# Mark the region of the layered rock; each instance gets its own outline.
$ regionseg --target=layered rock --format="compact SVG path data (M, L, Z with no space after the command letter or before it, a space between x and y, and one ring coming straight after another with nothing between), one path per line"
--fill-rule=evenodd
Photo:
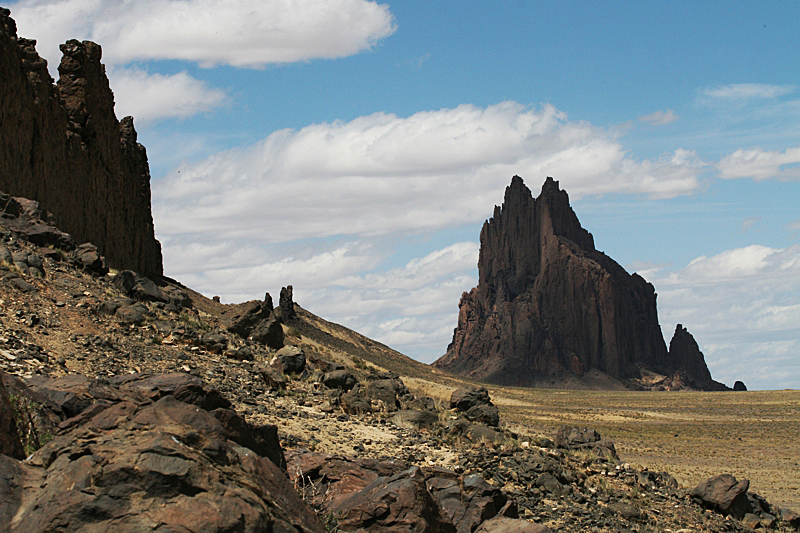
M0 8L0 149L0 189L12 195L34 199L54 214L61 229L71 234L79 242L91 241L112 266L132 269L147 275L162 275L161 244L155 239L150 203L150 175L145 149L138 141L131 116L118 121L114 113L114 99L102 64L100 46L92 42L71 40L60 47L63 55L59 68L60 78L56 86L47 70L47 63L35 50L36 41L18 37L15 24L8 10Z
M592 235L582 227L570 205L568 196L551 177L546 179L538 198L534 199L520 177L515 176L506 190L504 203L482 227L478 286L462 296L459 306L458 326L446 354L434 366L493 383L529 386L547 386L555 377L582 376L591 370L599 371L619 380L638 379L643 368L668 377L683 369L701 389L711 379L699 350L694 351L683 334L679 335L674 354L667 351L658 320L654 287L637 274L628 274L619 264L595 248Z
M293 489L286 475L284 458L275 426L253 426L230 408L230 402L200 380L185 374L146 375L140 374L100 380L72 374L54 380L41 376L27 389L23 384L21 394L41 400L41 408L57 420L53 438L24 462L0 454L0 530L19 533L53 531L192 531L223 532L298 531L322 533L326 529Z

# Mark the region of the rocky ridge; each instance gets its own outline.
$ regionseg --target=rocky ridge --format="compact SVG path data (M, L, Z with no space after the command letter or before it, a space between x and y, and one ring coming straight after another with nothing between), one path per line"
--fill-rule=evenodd
M658 322L655 288L638 274L628 274L620 265L595 248L592 235L582 227L570 205L568 196L552 178L547 178L538 197L534 198L519 176L515 176L506 190L503 205L495 208L493 217L486 221L481 231L478 286L462 296L459 306L458 324L446 354L434 363L435 367L495 384L542 387L571 385L604 388L616 384L657 389L693 388L703 390L726 390L725 386L712 380L702 354L688 331L679 325L668 351ZM607 380L590 380L594 374Z
M748 531L750 527L789 531L800 527L800 519L790 511L777 509L750 491L747 482L724 477L687 492L667 474L632 468L620 459L613 444L588 428L564 427L554 436L506 429L486 389L456 388L445 404L405 385L404 377L361 359L343 357L321 344L335 327L312 336L308 313L291 301L291 290L285 290L279 310L272 309L271 299L226 307L173 282L151 280L132 271L110 271L88 242L71 252L31 242L30 234L62 239L66 235L46 223L45 211L22 200L7 198L8 209L0 220L0 287L0 366L8 398L0 394L0 424L17 429L24 452L12 443L0 458L0 528L13 532L58 530L187 531L479 531ZM283 333L283 347L277 348L252 336L260 324L277 322ZM361 346L360 353L381 348L353 335L335 345Z
M0 162L0 189L10 194L38 201L54 214L60 227L80 242L92 241L112 266L132 269L147 275L162 275L161 244L155 239L151 208L149 168L145 149L138 141L132 118L127 116L119 122L114 113L114 99L101 60L101 47L93 42L71 40L61 46L63 57L58 68L60 77L56 85L48 73L46 61L37 54L35 40L18 37L15 23L8 9L0 8Z

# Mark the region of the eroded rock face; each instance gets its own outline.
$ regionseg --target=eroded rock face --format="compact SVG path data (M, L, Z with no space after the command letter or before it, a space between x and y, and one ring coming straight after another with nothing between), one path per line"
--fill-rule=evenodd
M683 368L683 363L696 364L698 353L681 352L677 361L667 351L658 320L654 287L637 274L629 274L617 263L595 248L592 235L582 227L570 206L568 196L552 178L547 178L538 197L534 199L520 177L515 176L506 190L503 206L497 208L481 230L478 286L462 296L459 306L458 326L446 354L433 364L437 367L492 383L529 386L547 386L554 377L567 375L582 376L592 368L621 380L638 378L642 367L664 375L670 375ZM692 367L687 369L691 375L711 379L703 362L703 368Z
M322 524L295 492L285 473L285 462L275 426L254 427L229 408L229 403L201 380L184 374L129 375L103 380L70 375L56 380L38 379L31 394L46 395L46 406L60 417L68 417L59 424L55 438L23 462L0 455L0 530L16 533L54 531L190 531L229 532L291 531L324 532Z
M677 368L678 371L684 371L690 385L694 388L714 389L713 385L720 385L713 381L704 359L704 356L700 350L698 345L694 338L682 324L677 324L676 329L669 345L669 358ZM721 386L718 390L725 390L727 387Z
M161 244L155 239L150 203L150 175L145 149L138 141L131 116L118 121L114 113L114 100L101 60L101 47L95 43L72 40L61 46L63 58L59 67L60 78L56 86L47 70L47 62L36 53L34 40L19 38L9 10L0 8L0 158L0 190L35 200L54 214L61 229L68 232L79 242L93 242L112 266L130 268L147 275L162 275Z

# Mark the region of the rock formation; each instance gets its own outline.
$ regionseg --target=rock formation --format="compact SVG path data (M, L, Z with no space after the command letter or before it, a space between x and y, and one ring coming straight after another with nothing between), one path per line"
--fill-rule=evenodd
M47 63L35 50L36 41L17 37L16 25L7 9L0 8L0 189L14 196L23 196L37 201L54 214L61 229L71 234L79 242L91 241L112 266L133 269L146 275L162 275L161 244L155 239L150 202L150 175L145 149L137 140L132 117L119 120L115 117L113 96L102 64L100 46L92 42L71 40L61 46L63 56L59 68L60 78L56 86L47 70Z
M520 177L515 176L506 190L503 206L495 208L494 215L482 227L478 286L462 296L459 306L458 326L446 354L433 366L493 383L529 386L548 386L552 380L570 376L583 376L592 369L620 380L638 379L643 369L668 377L682 370L694 388L720 388L712 381L697 345L685 329L679 326L673 350L668 353L658 320L654 287L637 274L628 274L620 265L595 248L592 235L581 226L569 203L568 196L551 177L546 179L539 197L534 199Z

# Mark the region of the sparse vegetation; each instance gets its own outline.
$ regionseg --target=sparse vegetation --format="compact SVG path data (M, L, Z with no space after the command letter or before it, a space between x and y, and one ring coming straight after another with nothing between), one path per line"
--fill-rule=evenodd
M9 397L12 409L12 414L26 455L30 455L43 446L52 440L53 436L50 432L44 432L40 433L35 424L35 413L39 406L35 403L25 397L10 393Z

